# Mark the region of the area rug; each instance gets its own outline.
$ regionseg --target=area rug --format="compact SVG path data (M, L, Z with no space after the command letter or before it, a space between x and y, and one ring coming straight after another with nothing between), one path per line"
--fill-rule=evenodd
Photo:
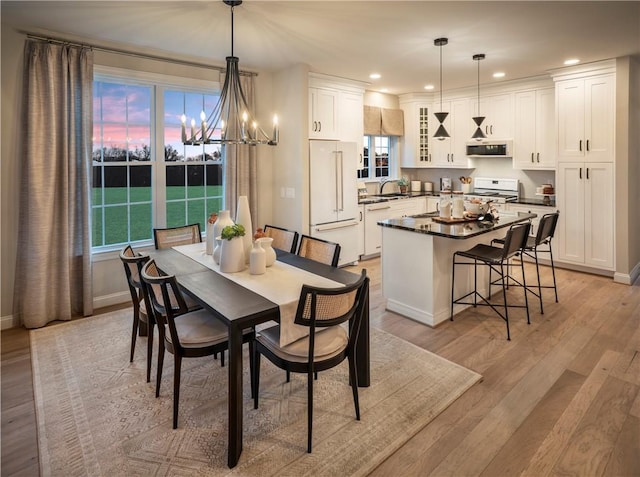
M131 309L31 331L31 344L41 470L43 476L139 476L191 475L214 476L365 476L481 378L478 374L377 329L371 329L371 387L360 389L361 421L356 421L346 362L332 370L321 373L314 386L313 453L306 453L306 376L292 374L291 383L285 383L285 373L263 359L261 369L260 406L255 411L250 397L248 363L244 373L244 431L243 452L237 467L230 469L226 466L227 414L227 370L211 357L183 360L178 430L172 430L172 393L173 373L172 354L166 357L160 398L154 398L154 385L146 382L146 338L139 338L134 363L129 362ZM155 357L152 381L155 375Z

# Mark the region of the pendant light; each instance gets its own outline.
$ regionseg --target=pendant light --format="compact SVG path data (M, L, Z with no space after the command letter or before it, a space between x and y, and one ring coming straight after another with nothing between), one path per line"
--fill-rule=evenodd
M440 47L440 112L436 112L435 115L438 120L440 124L435 133L434 138L441 140L450 137L444 126L444 121L448 115L448 112L443 112L442 109L442 47L448 44L448 38L439 38L434 41L434 45Z
M485 118L486 117L480 116L480 61L486 58L484 54L476 54L472 57L474 61L477 61L477 80L478 98L477 100L478 116L472 118L475 123L477 128L472 137L474 139L480 141L486 137L482 130L481 125Z

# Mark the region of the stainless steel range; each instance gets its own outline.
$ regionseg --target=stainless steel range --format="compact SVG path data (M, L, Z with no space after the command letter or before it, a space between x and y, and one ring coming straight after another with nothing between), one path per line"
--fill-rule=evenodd
M465 200L479 199L484 201L491 200L498 211L504 211L504 205L508 202L518 201L519 196L519 179L491 178L482 178L478 177L473 180L474 192L465 195Z

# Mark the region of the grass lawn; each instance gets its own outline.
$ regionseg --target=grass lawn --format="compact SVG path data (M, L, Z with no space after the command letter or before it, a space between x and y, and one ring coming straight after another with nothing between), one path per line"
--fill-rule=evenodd
M102 189L97 188L93 189L92 206L92 246L100 246L127 243L142 240L151 240L153 236L153 225L152 194L151 187L110 187ZM166 211L167 215L166 219L167 227L171 227L194 223L199 223L204 233L206 219L211 212L217 212L222 209L223 186L169 186L167 190ZM127 198L127 190L130 194L129 202Z

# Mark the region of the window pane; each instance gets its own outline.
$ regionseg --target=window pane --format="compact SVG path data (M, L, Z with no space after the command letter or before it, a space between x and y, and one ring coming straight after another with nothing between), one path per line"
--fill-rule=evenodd
M105 245L125 243L129 242L128 233L128 220L127 205L119 206L106 207L104 210L106 227L105 228Z
M103 201L102 173L103 169L101 166L93 166L92 200L92 205L102 205Z
M151 175L151 166L129 166L130 202L134 203L139 202L149 202L152 200Z
M178 202L170 202L166 204L167 217L166 219L167 227L175 227L185 225L187 224L186 218L185 201L180 201Z
M128 199L127 188L127 166L113 166L104 168L104 192L105 204L122 204L127 203Z
M152 239L153 238L152 231L152 207L150 203L146 204L135 204L130 206L130 220L131 225L130 236L130 241L136 241Z
M205 200L189 200L188 203L188 218L187 223L190 224L195 223L199 223L202 231L206 230L205 225Z
M93 207L92 210L92 246L96 247L104 245L103 234L103 209L100 207Z
M187 182L188 186L187 191L187 196L190 198L199 198L205 196L205 189L204 184L205 180L204 175L204 165L188 165L187 168Z
M176 166L166 166L166 195L167 201L186 198L186 190L185 186L186 182L185 174L186 168L183 164ZM184 223L179 225L185 225Z

